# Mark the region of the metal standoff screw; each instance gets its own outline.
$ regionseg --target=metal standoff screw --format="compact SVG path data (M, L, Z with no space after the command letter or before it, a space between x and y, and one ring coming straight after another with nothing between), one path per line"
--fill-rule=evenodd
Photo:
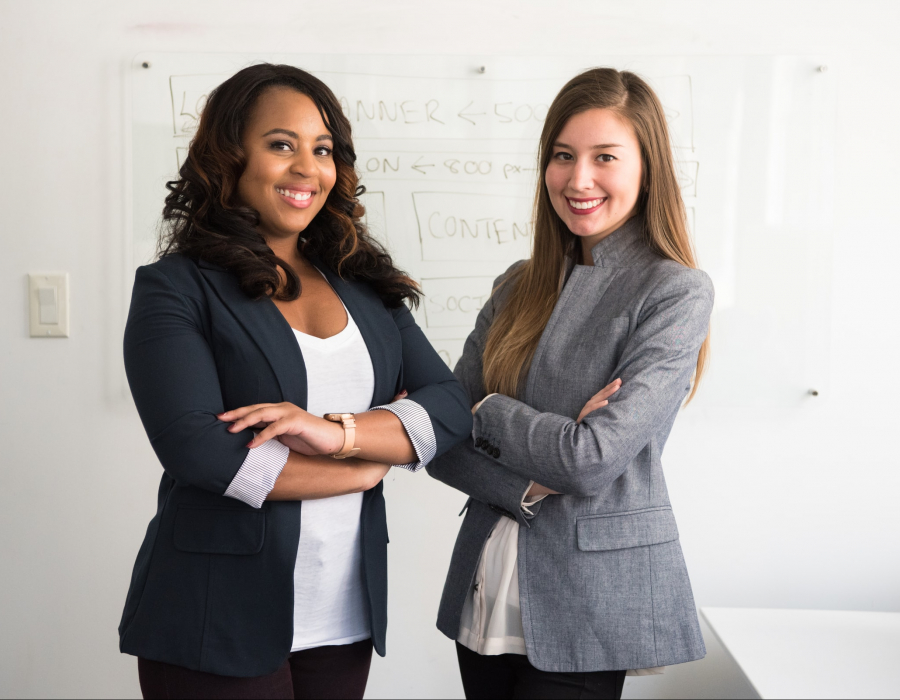
M809 389L808 394L815 397L815 396L819 396L819 391L815 389Z
M141 63L143 69L149 69L151 64L149 62L145 61Z
M482 74L484 74L486 71L486 66L483 66L483 65L478 68L478 72Z
M824 64L823 65L819 65L817 69L819 73L824 73L828 71L828 66Z

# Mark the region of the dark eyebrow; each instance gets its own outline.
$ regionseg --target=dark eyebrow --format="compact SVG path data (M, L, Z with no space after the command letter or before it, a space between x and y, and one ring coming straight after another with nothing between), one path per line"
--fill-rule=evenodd
M274 134L283 134L295 139L299 140L299 135L295 132L287 129L279 128L275 128L262 135L265 137ZM327 141L333 141L333 137L329 134L324 134L316 137L316 142Z
M611 144L599 144L592 147L592 149L605 149L609 148L624 147L619 144L609 143ZM574 150L570 145L559 142L554 143L554 147L563 148Z

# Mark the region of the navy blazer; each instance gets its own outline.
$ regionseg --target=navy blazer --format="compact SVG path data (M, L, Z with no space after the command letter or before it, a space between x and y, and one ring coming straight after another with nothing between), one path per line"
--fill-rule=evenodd
M140 417L164 470L159 487L157 513L151 521L136 560L119 630L121 652L219 675L250 677L273 673L289 655L293 637L293 575L300 532L301 501L266 501L260 510L223 495L247 455L251 431L231 434L215 414L250 404L287 401L304 408L307 402L306 374L302 354L290 326L270 299L251 300L240 288L236 276L219 266L173 254L138 270L124 340L125 370ZM319 265L355 320L368 347L374 370L373 406L389 403L402 388L427 411L433 425L439 455L471 433L472 421L467 395L413 320L406 306L389 310L367 284L345 280ZM361 516L363 562L375 651L384 656L387 618L387 530L382 483L364 494Z

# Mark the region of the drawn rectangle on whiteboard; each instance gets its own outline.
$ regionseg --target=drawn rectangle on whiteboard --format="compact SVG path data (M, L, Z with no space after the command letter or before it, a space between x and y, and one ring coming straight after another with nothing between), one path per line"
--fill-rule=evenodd
M454 369L456 364L460 358L465 344L465 338L453 338L451 339L429 339L432 345L451 370Z
M432 328L447 327L457 327L469 330L474 328L478 313L491 295L493 278L488 276L473 277L427 278L422 280L422 286L425 297L424 312L425 310L426 327Z
M697 197L697 182L699 171L699 162L695 161L676 161L676 174L681 192L683 197Z
M173 135L178 136L192 136L199 124L199 116L206 104L209 91L228 78L229 74L217 75L174 75L169 77L169 85L171 101Z
M664 110L674 148L695 151L693 127L693 92L692 79L690 75L670 75L653 78L648 80L656 91Z
M372 235L385 246L389 246L390 243L387 232L387 226L385 206L385 193L381 191L366 191L359 199L365 209L364 222L370 234Z
M510 263L530 256L532 230L531 215L531 200L525 197L505 196L452 192L413 192L412 196L422 250L422 261L497 261Z

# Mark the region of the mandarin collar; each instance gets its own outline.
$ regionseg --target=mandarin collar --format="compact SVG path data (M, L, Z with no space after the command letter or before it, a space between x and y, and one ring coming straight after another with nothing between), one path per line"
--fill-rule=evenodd
M626 267L633 264L647 252L648 248L644 233L643 218L639 213L627 221L619 228L598 242L591 250L593 260L596 267Z

